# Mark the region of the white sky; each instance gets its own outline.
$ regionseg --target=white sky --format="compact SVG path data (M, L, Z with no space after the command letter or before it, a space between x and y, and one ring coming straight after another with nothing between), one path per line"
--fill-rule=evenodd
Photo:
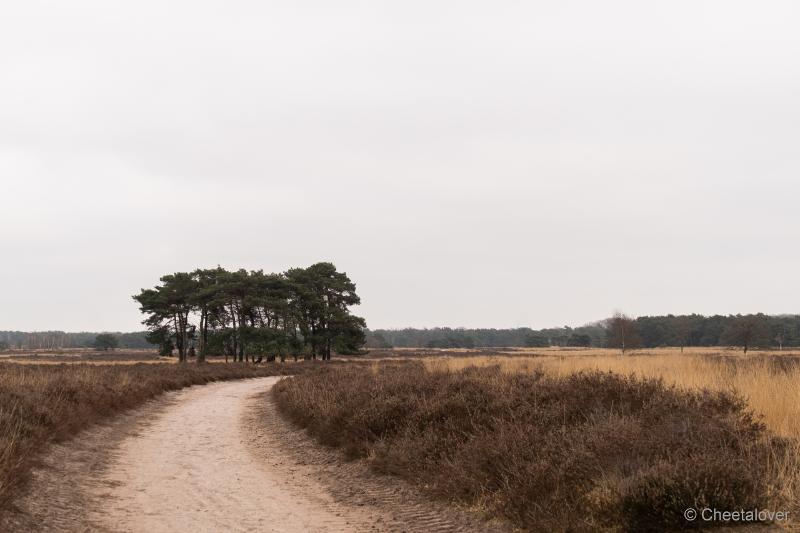
M800 4L792 1L401 1L57 1L5 0L0 11L0 329L141 330L139 311L130 296L165 273L217 265L276 271L328 259L355 279L364 304L355 310L373 327L429 326L544 327L598 320L621 308L629 314L799 312L800 145Z

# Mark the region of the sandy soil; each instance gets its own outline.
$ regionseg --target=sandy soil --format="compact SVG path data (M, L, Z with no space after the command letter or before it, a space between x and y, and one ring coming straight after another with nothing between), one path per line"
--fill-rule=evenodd
M501 529L475 520L471 514L450 510L422 500L409 488L369 474L362 464L343 464L332 450L324 450L279 418L266 392L278 378L261 378L199 386L171 393L104 426L93 428L67 443L52 448L43 466L35 471L30 490L15 501L18 511L7 516L0 530L41 531L144 531L151 533L170 531L278 531L282 532L345 531L460 531Z

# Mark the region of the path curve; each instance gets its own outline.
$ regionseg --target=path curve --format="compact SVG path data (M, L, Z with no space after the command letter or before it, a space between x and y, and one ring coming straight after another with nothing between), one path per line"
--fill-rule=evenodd
M62 444L51 447L41 467L35 470L29 489L14 502L17 511L0 519L0 530L20 531L191 532L252 531L275 532L374 531L381 518L366 510L338 503L311 479L304 480L305 495L298 492L264 458L265 453L243 425L258 393L266 392L279 378L271 377L213 383L168 393L140 408L115 418L111 423L95 427Z
M118 456L106 473L106 484L112 488L101 495L107 503L93 520L113 530L149 532L200 531L350 531L365 526L370 520L364 513L344 508L316 493L304 498L287 488L283 480L256 455L241 423L249 404L247 399L271 386L278 378L262 378L213 384L188 390L138 436L124 440L117 452Z
M41 468L35 469L29 489L14 502L19 511L0 519L0 531L119 532L263 532L412 531L441 532L506 530L421 498L412 487L371 474L363 464L340 462L335 451L324 449L279 417L268 391L279 378L271 377L214 383L170 392L103 425L95 426L63 444L51 446Z

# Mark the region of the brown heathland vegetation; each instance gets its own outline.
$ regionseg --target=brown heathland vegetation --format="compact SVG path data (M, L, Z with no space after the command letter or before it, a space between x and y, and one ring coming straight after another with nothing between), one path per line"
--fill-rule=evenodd
M30 470L49 442L66 439L89 425L142 403L165 391L216 380L275 375L302 374L276 385L276 400L283 413L325 443L342 449L351 457L364 457L374 470L406 478L439 499L473 507L527 529L653 530L686 526L681 513L686 506L712 506L725 509L755 507L800 513L800 358L796 352L751 352L747 357L722 349L668 349L638 350L622 356L614 350L559 349L486 349L478 350L400 350L371 352L368 361L327 364L247 365L175 365L147 354L136 359L167 364L122 364L123 354L103 360L43 353L0 365L0 512L9 507L12 493L22 487Z
M211 364L202 365L146 364L79 364L47 365L0 363L0 513L7 509L14 491L23 485L33 464L49 442L65 439L94 423L119 412L139 405L163 392L213 381L285 374L297 370L293 365L274 365L266 366Z
M412 480L436 497L483 509L488 515L505 517L521 528L536 530L658 530L687 527L683 512L687 507L724 509L759 508L788 509L793 479L786 469L797 457L792 440L772 435L735 391L679 388L658 379L597 371L573 373L580 365L564 373L533 368L531 361L503 358L505 362L475 358L376 363L368 369L348 367L322 369L275 385L274 394L281 411L324 443L344 450L351 457L366 457L375 470Z
M473 366L499 366L506 372L529 372L539 369L550 375L564 376L580 371L590 370L611 371L625 375L633 374L640 377L662 378L668 383L695 390L705 389L733 392L741 395L752 409L761 416L771 431L779 435L800 439L800 355L796 352L764 352L752 351L744 358L741 353L716 349L693 349L681 353L678 349L662 349L640 350L621 356L619 350L594 349L588 350L539 350L528 355L524 351L515 357L493 356L471 357L458 356L425 358L427 368L456 370Z

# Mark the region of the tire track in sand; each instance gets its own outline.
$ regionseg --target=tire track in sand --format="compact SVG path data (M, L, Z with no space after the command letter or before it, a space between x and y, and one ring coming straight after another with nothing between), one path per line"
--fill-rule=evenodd
M372 510L376 529L394 533L407 532L446 533L469 532L506 533L512 529L502 521L485 521L476 513L466 509L461 509L426 498L419 489L396 477L374 474L366 460L345 461L339 451L319 445L304 431L287 422L280 414L269 390L252 399L252 408L247 411L244 427L248 429L251 441L267 445L253 448L263 454L265 450L280 449L283 453L275 455L263 455L264 460L295 488L302 490L306 481L311 481L314 486L320 486L340 504ZM318 490L308 486L307 490Z

